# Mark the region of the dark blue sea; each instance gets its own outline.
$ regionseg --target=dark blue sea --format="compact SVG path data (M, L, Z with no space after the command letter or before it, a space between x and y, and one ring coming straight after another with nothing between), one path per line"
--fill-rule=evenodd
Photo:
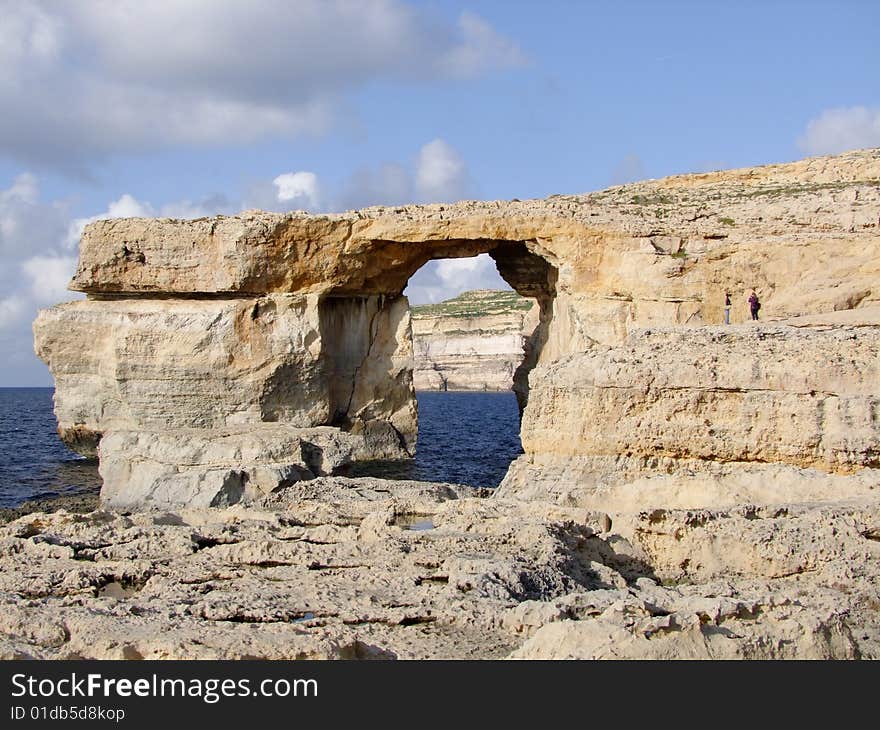
M514 392L440 392L426 391L417 393L419 412L419 431L416 457L412 461L371 463L356 466L353 476L376 476L392 479L409 479L438 482L449 482L478 487L497 487L502 480L511 461L523 452L519 436L519 410Z
M25 500L96 491L101 484L96 461L83 459L66 448L57 436L53 405L53 388L0 388L0 507L16 506Z
M499 484L512 460L522 452L519 437L519 416L514 393L423 392L418 394L420 428L416 458L412 461L375 463L358 467L354 475L460 483L473 486L494 487ZM101 484L96 461L83 459L66 448L57 436L51 388L0 388L0 507L13 507L27 500L98 491Z

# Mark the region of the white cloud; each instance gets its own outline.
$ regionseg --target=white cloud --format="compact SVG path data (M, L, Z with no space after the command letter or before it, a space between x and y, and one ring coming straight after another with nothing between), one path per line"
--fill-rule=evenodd
M484 20L470 11L463 11L459 17L458 24L463 43L451 49L440 59L438 66L451 75L466 77L474 76L489 68L503 68L524 66L528 61L517 44L499 34Z
M36 176L28 172L24 172L17 176L8 190L0 191L0 204L6 204L13 201L30 204L36 203L39 197L38 182Z
M475 275L487 270L495 265L489 256L485 255L483 259L476 257L449 259L438 261L437 273L441 280L450 285L455 285L459 282L472 279Z
M25 302L20 296L11 296L0 300L0 331L1 331L20 321L22 315L25 309Z
M798 144L803 151L811 155L837 154L848 150L880 147L880 109L857 106L856 107L829 109L822 112L819 116L808 123L805 132L798 140Z
M107 153L148 149L171 144L240 144L267 137L323 133L333 124L347 94L376 80L421 84L436 79L469 77L522 64L523 56L517 45L472 13L464 13L456 26L439 20L428 11L400 0L252 0L246 3L235 0L127 0L99 1L0 0L0 95L5 113L0 116L0 152L30 162L73 165Z
M75 261L64 245L70 219L66 206L60 202L47 202L41 199L39 180L29 172L16 176L7 189L0 189L0 291L4 292L0 304L0 360L2 364L0 386L19 384L32 385L46 382L45 368L40 365L33 354L31 324L39 307L75 297L66 287L75 267Z
M427 202L450 202L463 199L469 186L467 169L464 160L454 148L442 139L436 139L421 148L418 156L416 174L416 188L421 199Z
M413 276L404 292L412 304L435 303L456 296L465 291L477 289L510 289L509 285L500 277L494 262L487 253L475 257L437 260L429 262Z
M48 205L39 201L39 188L37 178L28 172L17 176L12 182L9 188L0 191L0 256L3 264L0 269L0 290L7 291L15 271L15 262L36 252L43 241L61 239L67 224L67 213L62 204Z
M30 291L33 301L46 304L54 304L72 297L67 287L76 269L77 258L70 256L55 256L39 255L26 260L21 265L22 269L31 282Z
M317 209L320 205L318 178L314 173L305 171L283 173L274 179L273 183L277 189L277 201L298 206L304 209Z
M106 213L101 216L107 218L146 217L153 215L152 207L148 204L141 203L134 198L129 194L125 192L118 200L111 202Z
M414 201L414 185L412 173L399 163L385 163L375 172L367 168L362 168L354 172L343 185L341 194L335 206L339 210L355 209L375 205L385 205L389 206L406 204Z
M61 23L59 19L35 4L28 4L9 0L0 4L2 12L3 22L0 26L0 74L7 73L16 63L26 63L31 65L54 60L58 55L61 39Z
M450 202L469 197L474 187L464 159L446 140L438 138L422 146L416 156L413 167L394 162L387 162L374 171L368 168L357 169L343 184L337 196L332 197L329 208L336 211L360 208L375 205L394 206L417 202Z

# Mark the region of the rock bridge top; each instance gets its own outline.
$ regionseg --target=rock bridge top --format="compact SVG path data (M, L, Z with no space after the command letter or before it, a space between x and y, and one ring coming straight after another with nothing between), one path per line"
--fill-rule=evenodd
M598 319L608 322L608 308L623 312L624 320L614 325L617 340L633 322L694 323L721 321L724 291L761 290L765 311L776 310L781 316L848 308L871 287L872 268L877 260L880 150L869 150L784 164L667 178L620 186L587 195L556 195L540 200L377 207L331 215L278 214L255 211L195 220L151 219L102 220L88 225L81 240L79 266L70 287L94 297L229 297L292 293L338 296L398 295L416 270L430 259L493 254L505 279L522 294L533 296L562 293L609 302L596 310ZM849 270L829 278L827 264L818 253L834 249ZM660 304L663 311L659 318L648 313Z
M204 296L209 295L249 296L276 293L327 294L333 296L400 294L411 275L429 260L491 254L497 261L502 275L521 293L528 296L551 294L556 281L552 265L557 260L559 243L590 235L580 224L547 211L536 217L525 203L487 204L466 203L453 206L416 206L394 209L378 208L326 216L253 212L193 220L155 219L103 220L90 225L82 237L79 266L70 288L95 296L156 295Z

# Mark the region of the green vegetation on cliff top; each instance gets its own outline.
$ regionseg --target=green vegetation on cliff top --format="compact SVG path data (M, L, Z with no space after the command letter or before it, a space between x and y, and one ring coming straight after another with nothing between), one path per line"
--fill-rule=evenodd
M509 313L515 311L528 311L535 300L523 297L511 290L476 290L465 292L451 299L434 304L415 306L411 308L414 318L442 317L444 316L465 318Z

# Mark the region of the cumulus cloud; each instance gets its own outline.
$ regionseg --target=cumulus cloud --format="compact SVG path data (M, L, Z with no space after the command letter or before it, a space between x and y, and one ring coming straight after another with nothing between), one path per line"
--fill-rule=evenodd
M395 206L415 202L413 174L400 163L387 163L382 165L375 171L368 168L361 168L354 172L343 185L335 207L339 210L355 209L375 205Z
M254 0L245 4L237 0L128 0L0 1L0 95L5 113L0 116L0 151L23 160L59 165L115 152L147 149L170 144L238 144L268 137L323 133L332 125L346 95L374 80L421 84L435 79L465 78L519 65L525 60L520 48L473 13L464 12L454 26L403 0Z
M803 151L811 155L837 154L848 150L880 147L880 108L856 107L829 109L824 111L816 118L808 122L805 132L797 141Z
M375 169L359 168L341 185L338 195L330 196L328 210L347 210L376 205L392 206L418 202L452 202L472 196L474 186L465 161L457 150L445 140L439 138L422 145L411 164L388 162Z
M303 209L318 209L320 205L318 178L314 173L305 171L283 173L274 179L273 183L277 189L277 200L282 203L293 205L298 205Z
M0 332L19 321L26 305L23 298L18 296L11 296L0 300Z
M487 253L474 257L438 260L427 263L412 277L404 293L413 305L438 302L456 296L465 291L476 289L502 289L509 290L510 286L500 277L494 262Z
M461 155L450 145L442 139L435 139L421 148L418 156L416 174L416 187L419 197L426 202L452 202L463 198L469 186L467 168Z
M484 20L470 11L464 11L457 20L463 42L452 48L439 59L439 66L451 74L464 77L477 75L487 68L516 67L526 65L527 59L517 44L499 34Z
M3 380L0 385L35 384L41 370L45 381L45 370L34 357L30 326L38 307L75 297L65 289L75 267L75 259L65 247L70 217L66 204L42 201L38 179L30 173L21 173L5 189L0 190L0 290L4 293L0 303L0 359L3 363Z
M39 303L56 303L71 298L71 293L68 289L68 284L76 268L77 259L73 256L45 255L39 255L26 260L21 264L21 268L30 281L30 292L32 300Z

